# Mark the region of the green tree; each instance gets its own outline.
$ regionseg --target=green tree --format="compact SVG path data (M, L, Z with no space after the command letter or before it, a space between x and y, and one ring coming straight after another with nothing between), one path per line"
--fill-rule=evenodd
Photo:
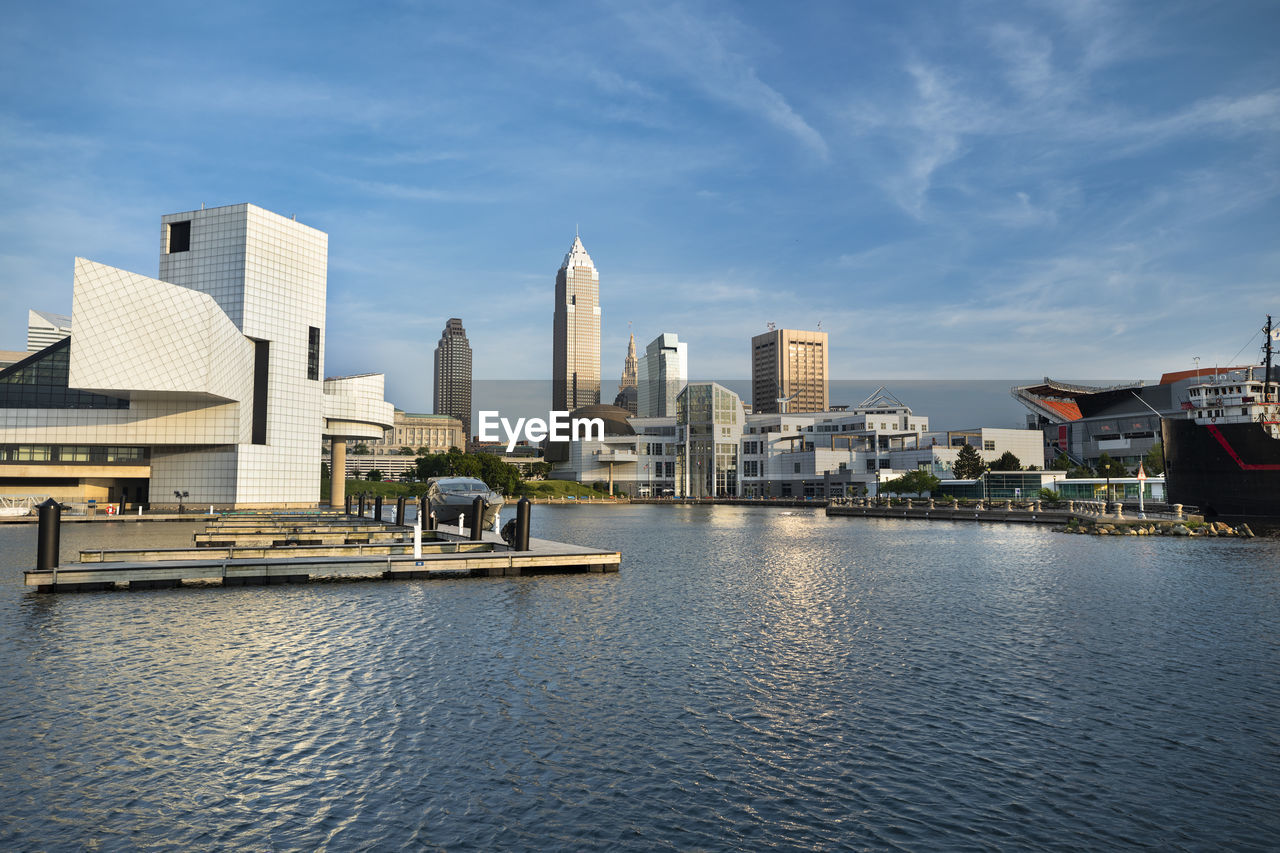
M367 444L363 443L356 443L350 450L351 455L370 455L370 451Z
M432 454L428 453L419 455L416 467L417 478L424 481L437 477L472 477L483 480L490 488L512 496L519 490L521 483L518 469L504 461L496 455L483 453L467 454L453 447L448 453Z
M1050 466L1050 470L1055 470L1068 471L1075 467L1075 463L1066 455L1060 453L1054 460Z
M383 480L383 473L378 469L371 469L367 474L366 478L368 481L379 482Z
M1146 454L1143 459L1143 468L1145 473L1151 476L1158 476L1164 473L1164 464L1162 443L1158 440Z
M964 480L977 479L986 470L986 466L976 448L968 444L961 446L956 460L951 467L955 478Z
M990 465L990 470L995 471L1017 471L1022 470L1022 466L1018 457L1010 451L1006 451L994 462Z
M930 472L923 469L917 469L908 472L901 476L880 484L881 493L900 494L917 494L932 493L939 488L941 480Z
M1123 477L1128 476L1127 468L1119 461L1111 458L1104 450L1100 455L1095 466L1094 466L1098 476L1110 478Z

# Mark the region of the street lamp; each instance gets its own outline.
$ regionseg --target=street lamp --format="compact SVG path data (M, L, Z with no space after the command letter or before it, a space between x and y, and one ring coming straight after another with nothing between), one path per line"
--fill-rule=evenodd
M175 490L174 495L178 500L179 504L178 513L183 514L184 509L183 502L185 498L189 497L189 492L185 491Z

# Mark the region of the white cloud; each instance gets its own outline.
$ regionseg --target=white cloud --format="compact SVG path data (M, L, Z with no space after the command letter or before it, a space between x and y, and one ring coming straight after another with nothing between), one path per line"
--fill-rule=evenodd
M743 31L743 25L734 19L699 17L682 5L672 4L659 7L628 4L619 8L619 17L627 24L638 41L666 61L667 67L708 96L758 117L795 138L823 161L830 155L826 141L790 104L778 90L761 80L750 60L733 47L735 36Z

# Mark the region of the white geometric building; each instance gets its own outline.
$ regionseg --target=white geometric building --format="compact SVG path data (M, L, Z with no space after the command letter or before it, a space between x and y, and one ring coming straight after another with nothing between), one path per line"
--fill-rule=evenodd
M0 494L54 495L57 499L144 502L160 507L179 502L227 507L317 505L320 492L318 462L322 437L335 438L335 450L347 438L379 438L392 421L392 406L382 400L382 375L322 380L327 264L327 234L252 205L240 205L162 216L160 277L155 279L77 258L75 266L71 336L0 372ZM340 479L334 499L341 502Z

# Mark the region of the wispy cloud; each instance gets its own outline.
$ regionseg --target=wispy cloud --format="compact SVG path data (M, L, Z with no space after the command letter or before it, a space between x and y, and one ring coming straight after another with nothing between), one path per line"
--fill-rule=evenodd
M628 4L619 9L619 17L628 25L637 41L664 60L666 69L676 73L707 96L761 119L795 138L823 161L830 157L827 142L791 105L781 92L760 79L754 64L734 46L735 34L743 29L737 20L697 15L685 6L677 4L654 6Z

